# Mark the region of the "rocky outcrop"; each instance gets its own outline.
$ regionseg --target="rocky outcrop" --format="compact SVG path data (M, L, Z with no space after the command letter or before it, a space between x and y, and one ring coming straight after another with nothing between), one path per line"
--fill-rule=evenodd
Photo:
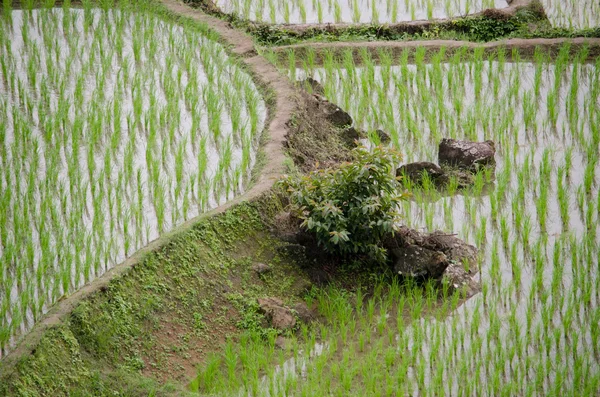
M376 129L378 130L375 130L375 134L378 137L381 144L386 144L390 142L391 142L391 135L386 132L380 129Z
M409 179L414 183L415 183L421 186L425 177L427 178L437 186L444 186L448 180L448 176L444 170L436 164L429 162L417 162L406 164L396 170L396 174L399 178L401 176Z
M271 327L280 330L287 330L295 328L298 320L307 323L315 319L315 315L314 311L310 309L306 303L302 302L296 304L291 308L285 305L280 299L272 297L266 297L257 299L259 307L259 312L263 314Z
M443 139L439 146L438 163L443 166L445 165L473 171L477 171L482 167L491 166L495 166L495 145L493 141L477 142L466 141L451 139Z
M468 244L454 235L445 233L439 231L435 231L428 234L423 237L423 246L425 247L443 252L447 256L448 260L452 262L464 264L467 268L471 268L475 266L477 259L478 251L476 247Z
M418 245L409 245L391 250L391 256L393 259L393 267L395 272L400 275L413 278L437 278L441 277L448 265L448 259L445 254L439 251L435 251Z
M273 297L267 297L265 298L259 298L258 303L260 311L269 322L272 327L281 330L286 330L294 328L296 325L296 317L291 309L285 306L281 300Z
M426 234L404 226L397 231L393 237L386 240L384 246L390 254L394 271L404 277L409 277L419 279L430 279L438 281L441 286L446 285L450 293L461 289L469 297L480 291L480 284L473 277L477 272L477 261L478 251L476 247L468 244L454 235L438 231Z
M354 127L350 127L345 129L341 132L341 137L344 142L348 147L352 147L356 146L356 142L360 140L361 139L365 138L365 134L364 131L359 130Z
M451 262L444 272L440 281L442 286L448 288L448 293L453 293L458 291L465 294L465 298L469 298L481 291L481 287L480 282L475 279L473 273L466 270L461 264Z
M367 138L369 134L366 131L358 129L354 127L348 127L341 132L341 137L347 146L351 147L355 147L358 140ZM372 132L379 140L380 144L386 145L391 142L391 136L386 132L380 129L378 129Z
M319 102L319 108L323 113L328 121L334 126L340 128L345 128L350 126L354 123L350 115L335 104L330 102L325 98L319 95L315 94L314 96Z
M417 186L422 186L426 175L437 189L442 189L446 187L450 181L456 181L456 184L459 189L464 189L474 185L476 179L474 174L484 168L495 166L495 145L493 141L478 142L462 141L451 139L443 139L440 144L438 157L439 165L429 162L419 162L409 163L398 168L396 172L397 176L403 176L408 179Z
M315 319L315 313L308 306L305 302L299 302L293 306L293 310L294 310L299 320L305 323L309 323Z
M272 271L272 267L269 265L262 263L258 263L252 266L252 270L259 275L264 275Z

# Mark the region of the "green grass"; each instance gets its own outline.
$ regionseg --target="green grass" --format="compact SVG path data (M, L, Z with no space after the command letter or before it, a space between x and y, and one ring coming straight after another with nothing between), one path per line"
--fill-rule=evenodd
M227 352L226 338L237 347L244 329L269 335L277 335L273 329L263 328L263 318L256 310L256 297L277 296L291 305L310 284L294 260L276 250L283 243L270 237L268 231L270 224L264 222L281 209L281 203L274 196L267 196L255 202L240 205L223 214L203 220L189 231L175 236L163 247L150 254L130 271L114 281L105 289L78 304L63 324L48 329L31 355L23 357L14 367L0 366L0 395L22 396L49 395L61 396L72 395L183 395L195 365L208 364L211 352ZM260 278L250 269L256 261L273 264L273 272ZM176 364L189 361L187 369Z

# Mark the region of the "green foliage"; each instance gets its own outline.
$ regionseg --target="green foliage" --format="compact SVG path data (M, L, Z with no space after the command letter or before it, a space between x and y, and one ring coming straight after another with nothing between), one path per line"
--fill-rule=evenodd
M441 22L435 22L422 26L417 26L403 23L388 25L375 24L337 27L316 27L298 31L284 27L258 23L249 23L231 15L219 14L223 18L235 21L236 26L248 30L261 45L281 46L304 42L366 41L389 41L412 40L445 39L455 39L482 42L487 41L492 41L508 37L526 37L530 35L530 24L536 24L549 25L545 13L534 4L533 6L521 8L516 15L510 16L503 13L490 11L481 15L464 17ZM571 36L580 31L563 29L565 34ZM547 33L553 35L552 31Z
M312 172L308 175L300 178L288 178L282 181L283 186L289 191L293 210L303 221L301 226L315 234L319 243L326 251L347 256L353 254L364 254L381 262L385 259L385 252L379 245L384 236L394 231L395 223L398 218L397 204L405 195L396 193L395 166L400 162L400 155L390 148L377 147L370 151L362 146L354 150L355 161L342 164L338 169L323 169Z
M474 41L490 41L505 37L518 30L520 26L520 24L517 18L507 19L480 17L476 17L474 18L468 18L452 21L452 30L457 32L466 34Z
M264 325L267 323L264 315L260 313L260 309L256 299L244 297L239 292L234 294L229 294L228 299L237 309L240 312L241 318L236 324L238 329L248 331L250 334L255 335L262 339L266 340L275 335L279 334L278 330Z

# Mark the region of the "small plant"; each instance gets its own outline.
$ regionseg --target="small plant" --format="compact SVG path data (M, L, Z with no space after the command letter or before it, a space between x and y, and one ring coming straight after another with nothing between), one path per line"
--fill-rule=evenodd
M353 151L355 162L345 163L338 168L321 169L299 179L287 178L281 182L290 194L293 212L302 220L302 227L315 234L319 243L326 251L343 255L365 254L378 261L385 259L385 250L379 246L381 241L386 235L394 232L398 216L397 210L398 202L404 198L406 194L397 194L394 170L400 159L400 154L391 149L377 147L370 151L361 146Z

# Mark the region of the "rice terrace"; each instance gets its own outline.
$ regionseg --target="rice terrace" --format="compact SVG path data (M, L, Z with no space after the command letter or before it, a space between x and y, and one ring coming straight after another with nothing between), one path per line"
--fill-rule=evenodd
M0 26L0 396L600 396L600 2L591 0L98 0L2 0Z

